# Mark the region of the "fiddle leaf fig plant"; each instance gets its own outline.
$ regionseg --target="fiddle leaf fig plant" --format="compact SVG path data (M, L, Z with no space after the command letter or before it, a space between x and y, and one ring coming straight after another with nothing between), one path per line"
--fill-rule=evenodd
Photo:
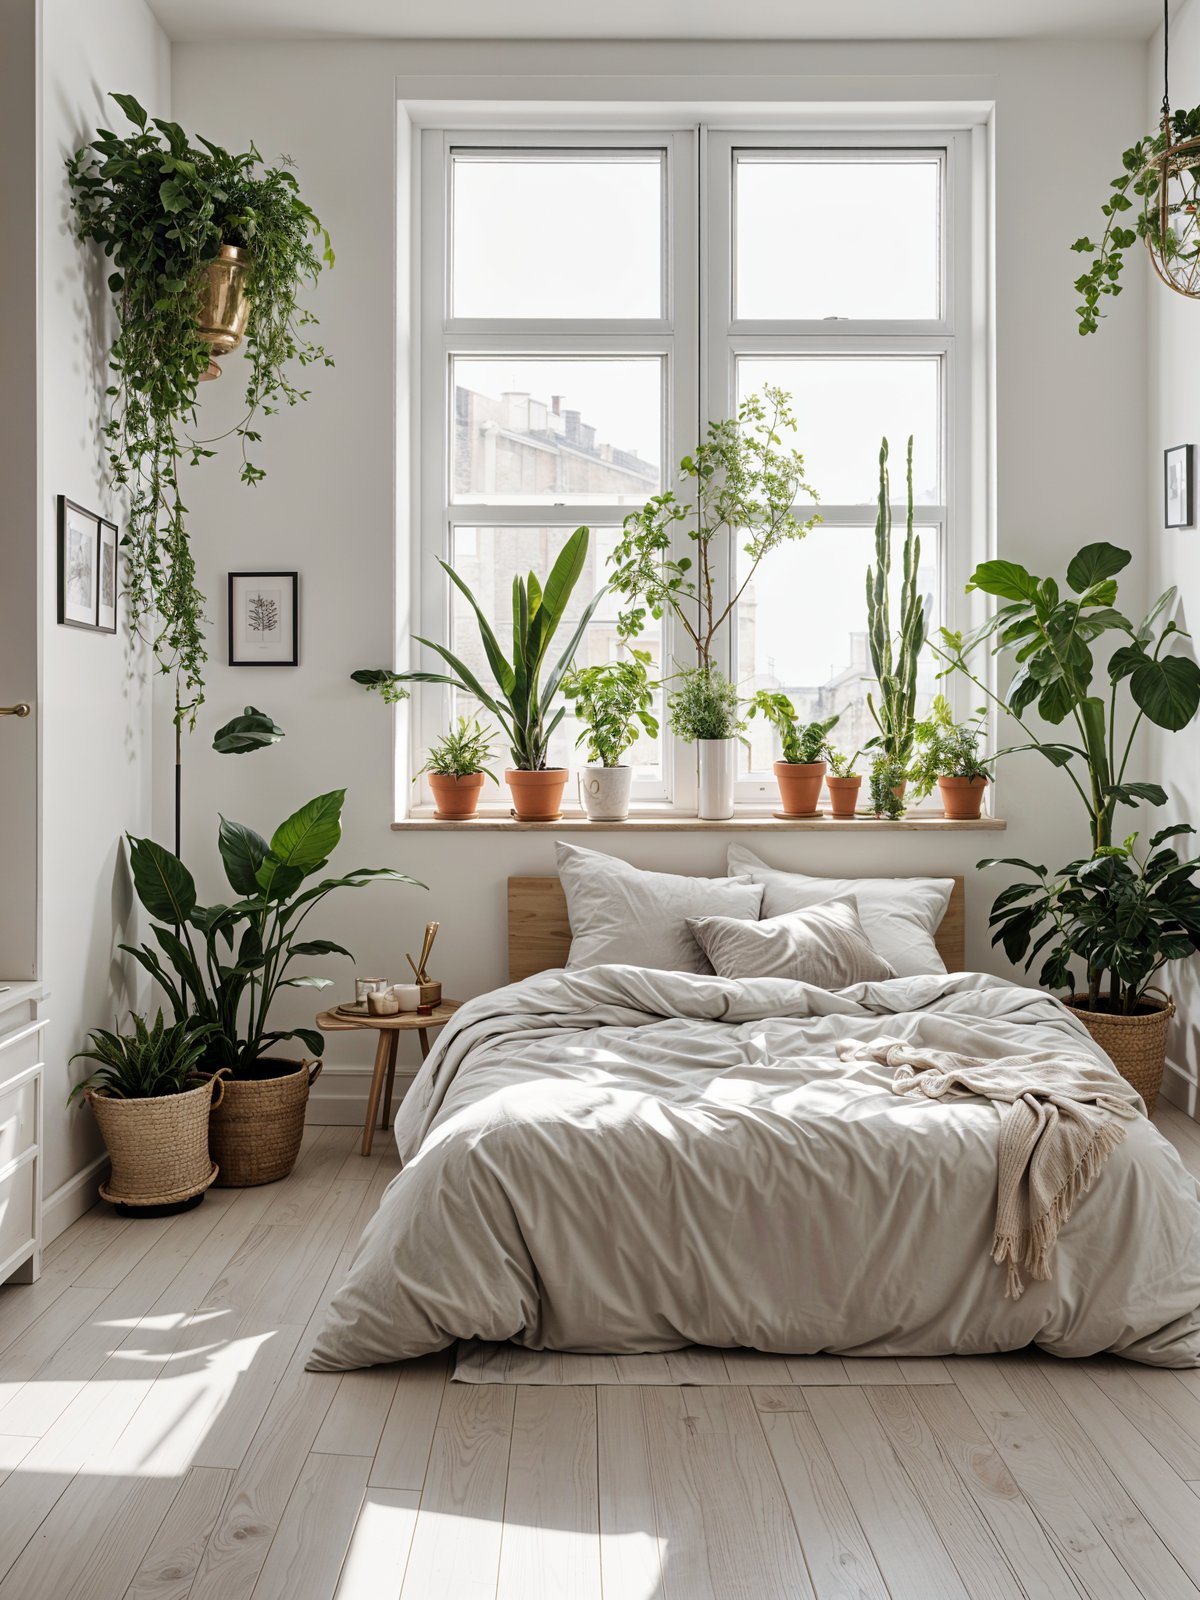
M181 464L195 464L212 455L217 441L194 438L199 383L209 368L210 352L198 329L208 265L226 244L243 250L248 261L245 414L231 431L242 446L241 479L252 485L265 475L247 452L259 439L257 419L308 397L294 380L293 369L331 361L308 334L316 318L299 304L299 295L334 259L327 232L301 194L291 165L266 166L256 148L235 154L200 136L194 144L179 123L151 117L132 95L112 94L132 130L123 134L103 129L65 163L79 239L98 244L112 265L107 284L116 301L119 330L110 353L110 415L104 429L111 480L129 495L129 523L122 540L131 628L151 644L162 672L175 676L177 724L193 727L204 689L204 597L198 587L179 475Z

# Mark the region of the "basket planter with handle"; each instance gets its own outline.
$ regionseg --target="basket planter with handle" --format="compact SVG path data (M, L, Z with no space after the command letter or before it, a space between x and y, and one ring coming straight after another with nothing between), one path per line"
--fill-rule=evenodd
M210 1108L219 1108L228 1085L222 1076L214 1075L186 1092L143 1098L125 1097L90 1088L85 1092L111 1157L112 1169L107 1182L99 1188L102 1197L114 1204L135 1207L159 1207L179 1204L202 1194L216 1179L218 1170L210 1154L209 1134Z
M1148 1116L1152 1117L1163 1080L1168 1030L1175 1008L1173 998L1153 987L1145 991L1141 1002L1147 1009L1128 1015L1085 1009L1086 995L1074 995L1067 1007L1085 1026L1096 1044L1110 1057L1121 1076L1139 1092L1145 1102Z
M263 1058L254 1064L257 1075L228 1079L223 1100L214 1105L209 1128L209 1144L219 1169L218 1187L250 1187L277 1181L289 1175L296 1161L302 1142L309 1091L321 1071L322 1062Z

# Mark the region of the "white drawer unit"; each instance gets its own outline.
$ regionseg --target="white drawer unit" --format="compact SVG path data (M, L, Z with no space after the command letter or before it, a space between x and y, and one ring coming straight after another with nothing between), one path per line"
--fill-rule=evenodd
M40 1273L43 1062L41 1052L45 1020L23 1021L3 1027L4 1019L0 1018L0 1255L0 1284L7 1280L32 1282Z

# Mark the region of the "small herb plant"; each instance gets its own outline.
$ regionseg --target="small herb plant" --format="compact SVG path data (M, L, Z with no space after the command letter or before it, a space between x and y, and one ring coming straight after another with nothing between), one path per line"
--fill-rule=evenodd
M855 775L856 764L862 752L857 749L850 753L846 753L831 745L827 749L827 759L829 767L829 774L836 778L847 778Z
M881 753L873 758L869 775L869 784L872 809L877 816L895 820L903 816L905 808L904 797L899 791L909 776L907 766Z
M789 764L811 764L826 760L830 752L827 735L840 719L837 715L824 721L814 721L802 726L791 699L781 692L759 689L749 703L748 717L762 715L776 730L781 740L782 760Z
M586 746L587 761L610 768L621 765L621 758L636 742L642 732L652 739L658 737L659 723L653 714L654 686L647 670L651 664L650 652L634 649L624 660L572 670L563 680L563 695L575 703L576 714L584 725L576 743Z
M117 1098L144 1099L179 1094L196 1087L204 1075L197 1069L208 1050L213 1027L182 1020L166 1027L161 1008L151 1028L140 1015L132 1014L133 1032L124 1034L97 1028L89 1034L89 1046L70 1059L87 1059L100 1065L71 1091L68 1104L89 1090Z
M668 695L668 721L675 735L689 743L705 740L722 740L739 736L746 725L739 715L739 699L736 686L714 667L696 667L684 671L678 675L679 686Z
M932 793L939 777L988 780L991 776L990 768L979 758L978 749L986 708L978 708L975 724L955 725L950 707L944 696L936 695L928 717L916 725L916 754L908 772L916 795L920 799Z
M493 752L494 733L482 727L478 720L460 716L454 727L430 746L425 763L414 776L415 783L424 772L455 779L483 773L495 782L499 781L485 763L494 759Z

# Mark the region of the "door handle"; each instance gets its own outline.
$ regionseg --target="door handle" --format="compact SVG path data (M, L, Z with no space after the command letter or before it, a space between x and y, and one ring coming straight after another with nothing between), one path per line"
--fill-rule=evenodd
M30 705L25 702L20 702L10 706L0 706L0 716L15 716L21 718L29 716L30 712Z

